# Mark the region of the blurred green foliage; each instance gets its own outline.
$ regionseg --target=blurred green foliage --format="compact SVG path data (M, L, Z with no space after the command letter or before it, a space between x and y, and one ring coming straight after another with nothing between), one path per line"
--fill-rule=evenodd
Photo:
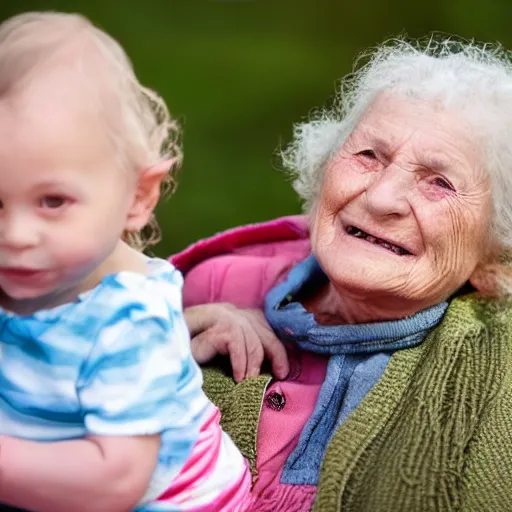
M353 59L360 51L396 34L418 37L435 30L488 41L498 40L508 47L512 46L512 2L508 0L430 0L426 2L394 0L126 0L17 0L0 3L0 20L26 10L56 10L80 12L118 39L132 59L140 80L164 96L174 116L179 119L184 131L185 158L178 190L171 200L160 205L158 213L165 237L154 253L163 256L175 252L193 241L234 225L263 220L300 211L300 205L284 175L280 172L276 149L290 140L293 123L303 120L314 107L322 106L334 92L335 82L351 70Z

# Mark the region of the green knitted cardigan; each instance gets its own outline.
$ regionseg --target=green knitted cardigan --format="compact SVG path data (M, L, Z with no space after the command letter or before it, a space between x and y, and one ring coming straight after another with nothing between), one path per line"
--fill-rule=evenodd
M491 301L472 293L452 301L441 323L420 346L396 352L391 358L383 376L348 419L338 429L328 447L322 465L314 511L372 512L425 511L503 512L512 510L512 304L509 300ZM255 468L257 426L268 375L250 379L237 385L219 369L205 369L205 391L222 412L222 425Z

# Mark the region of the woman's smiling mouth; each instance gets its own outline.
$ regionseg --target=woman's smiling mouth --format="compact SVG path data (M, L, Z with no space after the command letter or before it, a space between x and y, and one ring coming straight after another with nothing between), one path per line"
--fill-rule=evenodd
M403 247L386 240L377 237L367 233L364 231L354 226L350 225L346 229L347 234L366 241L373 244L378 245L386 249L395 254L402 256L407 255L412 255L409 251Z

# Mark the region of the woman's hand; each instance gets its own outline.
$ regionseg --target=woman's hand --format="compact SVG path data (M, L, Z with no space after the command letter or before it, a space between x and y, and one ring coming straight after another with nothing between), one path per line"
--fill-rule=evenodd
M224 303L216 303L190 307L185 310L185 318L191 334L191 340L192 354L199 364L206 363L218 354L229 355L235 381L239 382L246 378L259 375L260 369L265 357L269 359L275 378L283 379L288 375L289 369L287 353L281 341L277 338L267 322L262 312L255 309L240 309L230 304Z

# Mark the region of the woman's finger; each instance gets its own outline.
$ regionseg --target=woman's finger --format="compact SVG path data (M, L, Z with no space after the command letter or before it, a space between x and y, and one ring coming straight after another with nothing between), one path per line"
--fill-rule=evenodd
M250 316L252 320L252 326L256 331L263 349L263 358L269 358L274 376L279 379L285 379L289 372L289 366L288 355L283 343L279 340L270 327L262 311L258 310L246 310L246 314Z
M247 322L245 331L244 332L244 339L247 355L247 363L246 378L251 377L255 377L259 375L260 371L265 355L262 343L261 335L250 322Z
M279 379L285 379L288 375L290 370L288 356L286 349L282 342L272 333L268 333L262 340L264 353L270 362L274 376Z
M214 325L218 318L215 314L215 308L211 307L214 305L199 305L184 309L184 317L192 338Z
M245 378L247 371L247 352L243 338L243 334L238 334L238 336L231 336L229 340L226 341L226 353L229 353L230 360L233 372L233 377L236 383L240 382Z
M199 364L204 364L210 361L217 355L218 351L216 347L210 343L208 331L205 331L191 338L191 349L192 355L195 361Z

